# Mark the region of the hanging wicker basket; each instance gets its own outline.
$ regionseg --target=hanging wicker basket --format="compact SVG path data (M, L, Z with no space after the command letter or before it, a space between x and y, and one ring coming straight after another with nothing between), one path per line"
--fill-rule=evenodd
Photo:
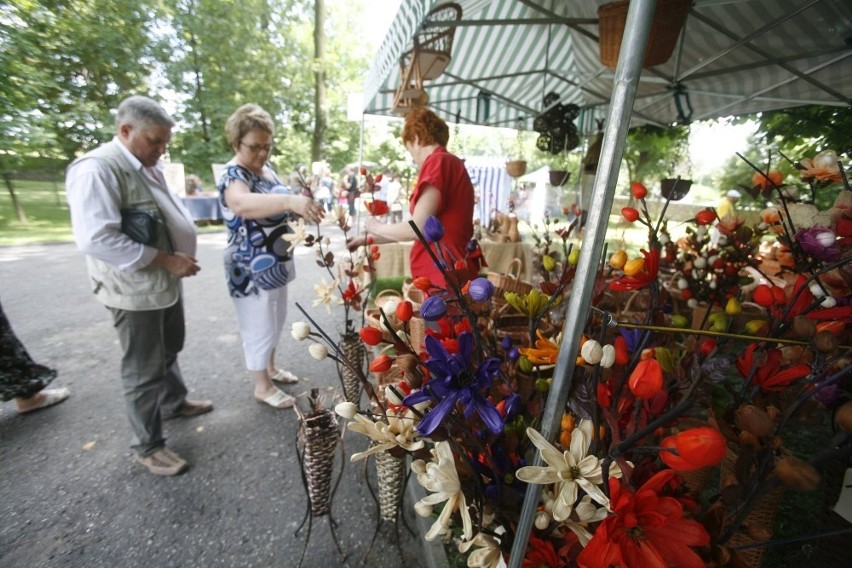
M645 68L665 63L671 56L690 9L692 0L658 0L651 28L643 64ZM607 67L615 69L617 63L625 27L629 1L625 0L602 5L598 10L599 22L599 42L601 63Z
M519 177L525 174L527 167L527 162L522 160L514 160L506 162L506 169L508 173L512 177Z
M549 181L552 186L564 186L570 178L570 172L562 170L549 170Z

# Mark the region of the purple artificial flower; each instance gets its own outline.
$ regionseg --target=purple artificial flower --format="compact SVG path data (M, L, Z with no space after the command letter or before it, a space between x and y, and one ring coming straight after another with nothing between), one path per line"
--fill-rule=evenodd
M505 335L501 340L500 344L503 349L507 351L511 349L513 344L512 338L508 335Z
M818 402L827 406L831 406L836 403L842 393L842 388L836 383L825 386L821 386L817 383L817 389L814 395L814 399Z
M429 436L454 409L458 401L465 406L464 415L467 419L475 411L490 431L496 435L503 431L503 421L499 413L482 392L490 388L494 378L499 372L500 362L499 358L488 358L476 369L471 369L471 357L474 347L474 339L472 333L464 332L458 336L459 351L454 354L449 353L439 340L430 335L425 338L425 348L431 357L424 363L430 372L431 378L420 391L413 392L404 399L403 404L410 407L425 401L436 401L437 403L422 419L416 429L421 436Z
M519 359L520 355L519 348L515 347L510 350L508 354L508 358L511 362L515 362Z
M494 291L494 284L486 278L478 277L471 281L469 285L469 293L472 299L478 302L486 301L490 299Z
M833 262L839 260L839 251L836 245L836 234L830 229L819 226L814 226L807 229L801 229L795 234L794 238L804 252L816 260L828 262Z
M438 218L434 216L428 216L424 225L423 233L428 243L439 242L444 236L445 232L442 224Z
M620 331L626 342L629 352L634 353L643 333L643 330L635 329L620 328Z
M467 243L466 248L467 252L471 253L477 250L479 245L478 246L478 242L476 239L472 239Z
M447 310L447 305L444 299L438 296L431 296L423 301L420 308L420 316L425 320L430 321L434 321L439 319L445 315Z
M512 392L505 400L505 404L504 408L505 412L505 420L509 420L519 413L522 410L523 406L520 396L516 393Z

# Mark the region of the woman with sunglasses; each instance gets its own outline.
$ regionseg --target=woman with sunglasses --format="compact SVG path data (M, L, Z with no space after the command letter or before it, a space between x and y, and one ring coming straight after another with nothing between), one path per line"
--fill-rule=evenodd
M286 316L287 298L287 285L295 276L293 259L289 251L290 243L280 237L292 230L288 224L297 214L310 223L318 223L323 217L322 207L309 197L294 194L282 183L268 161L272 149L273 127L271 116L258 105L246 104L237 109L227 120L225 127L228 144L235 151L217 185L229 237L224 256L229 291L235 305L246 364L253 381L255 400L276 408L288 408L294 404L294 398L280 390L272 381L290 385L299 381L292 372L276 367L275 354Z

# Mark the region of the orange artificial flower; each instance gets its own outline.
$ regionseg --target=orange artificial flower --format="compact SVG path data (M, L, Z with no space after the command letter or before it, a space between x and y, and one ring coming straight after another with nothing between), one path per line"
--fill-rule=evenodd
M636 398L643 399L649 399L653 397L662 390L663 384L663 376L662 369L659 363L656 359L649 358L641 361L637 364L628 381L629 388Z

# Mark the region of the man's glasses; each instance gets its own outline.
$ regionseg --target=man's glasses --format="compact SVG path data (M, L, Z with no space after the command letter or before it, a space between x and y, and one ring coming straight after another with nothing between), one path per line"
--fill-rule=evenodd
M249 151L255 154L259 153L262 151L269 153L275 148L272 144L261 145L259 144L251 144L251 145L241 142L240 141L240 145L247 147Z

